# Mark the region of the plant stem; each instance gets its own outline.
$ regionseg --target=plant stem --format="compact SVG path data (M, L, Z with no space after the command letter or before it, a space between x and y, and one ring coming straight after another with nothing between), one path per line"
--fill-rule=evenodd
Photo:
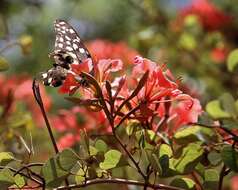
M59 152L55 138L54 138L52 130L48 119L45 111L42 99L40 93L38 81L37 83L35 79L33 81L33 87L32 85L34 96L41 110L43 117L45 121L48 132L50 136L50 138L54 148L56 155Z
M145 183L133 180L129 180L117 178L113 178L115 179L98 179L88 180L86 183L82 184L76 184L68 186L72 189L81 188L97 184L123 184L139 186L145 187ZM184 190L184 189L161 184L152 184L148 183L147 186L153 189L174 190ZM62 187L55 188L54 190L65 190L69 187L67 187L62 186Z
M52 131L50 124L45 111L42 99L40 93L39 84L36 80L35 78L33 81L32 87L34 96L40 108L45 122L47 127L48 132L56 154L60 151L59 150L57 146L57 144ZM66 178L65 181L66 186L70 185L69 184L68 180ZM70 189L69 187L68 189Z

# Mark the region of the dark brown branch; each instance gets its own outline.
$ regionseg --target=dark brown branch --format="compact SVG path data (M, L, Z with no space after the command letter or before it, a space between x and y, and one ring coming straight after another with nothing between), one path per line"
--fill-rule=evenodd
M133 180L129 180L117 178L114 179L100 179L88 180L86 183L82 184L77 184L71 185L68 187L64 187L64 186L56 188L55 190L66 190L68 188L74 189L79 188L81 188L97 184L120 184L133 185L145 187L145 183ZM156 184L152 184L148 183L147 186L153 189L174 190L184 190L184 189L176 187L168 186L170 185Z
M218 190L222 190L224 175L225 177L226 166L224 165L221 170L219 180Z
M135 166L137 170L141 175L144 179L146 179L146 175L144 174L139 166L139 165L136 161L132 155L127 149L126 147L122 142L118 136L115 132L114 130L113 135L114 133L114 137L117 141L124 151L128 156L131 161L132 161Z
M48 119L45 111L42 99L40 93L39 85L37 81L36 80L35 78L33 81L32 87L34 96L41 110L43 117L45 121L48 132L50 136L50 138L54 148L56 155L59 152L55 138L54 138L52 130Z
M191 175L194 180L198 186L200 190L203 190L203 187L199 179L198 178L197 174L194 172L192 172Z
M40 181L27 175L23 173L19 172L19 175L23 176L31 180L40 185L44 184ZM17 170L13 168L6 166L0 166L0 169L5 169L6 168L15 173L16 171L17 173Z
M60 151L59 150L57 146L57 144L52 131L50 124L45 111L42 99L40 93L39 83L38 83L36 79L34 79L33 82L32 87L34 96L40 108L45 122L47 127L48 132L56 154ZM65 183L67 187L69 184L68 180L66 178Z

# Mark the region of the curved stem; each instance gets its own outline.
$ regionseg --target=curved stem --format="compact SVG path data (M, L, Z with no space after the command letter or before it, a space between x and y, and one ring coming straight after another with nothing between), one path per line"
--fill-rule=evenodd
M59 150L57 146L57 144L52 131L48 118L45 111L44 106L40 93L39 84L36 80L35 78L33 81L32 87L34 96L40 108L45 122L47 127L48 132L56 154L60 151ZM68 180L66 178L65 181L66 186L70 185L69 184Z
M88 180L86 183L82 184L77 184L71 185L68 187L64 187L64 186L53 189L56 190L66 190L68 188L74 189L79 188L81 188L97 184L121 184L132 185L144 187L145 185L145 183L133 180L129 180L117 178L113 178L115 179L100 179ZM153 189L174 190L183 190L185 189L170 186L161 184L152 184L148 183L147 186Z
M54 148L56 155L59 151L59 149L58 149L56 141L53 135L53 134L48 118L45 111L42 99L40 93L39 85L37 81L36 80L35 78L33 81L32 87L34 96L41 110L43 117L45 121L48 132L50 136L50 138Z

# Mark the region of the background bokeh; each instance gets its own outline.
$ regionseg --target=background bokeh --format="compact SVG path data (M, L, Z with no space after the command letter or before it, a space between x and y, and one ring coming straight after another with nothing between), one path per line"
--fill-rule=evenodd
M0 93L0 102L3 107L11 97L8 90L12 89L17 103L13 122L20 120L24 123L17 125L19 133L24 132L23 136L29 141L31 135L34 140L35 149L39 156L35 160L46 159L51 150L47 141L48 137L43 128L41 116L32 96L31 87L31 81L37 74L50 68L53 62L49 58L47 54L53 50L55 36L53 29L53 21L59 18L67 20L79 33L91 53L97 58L119 58L129 65L135 55L141 55L154 61L159 64L165 64L181 82L181 90L199 99L204 108L207 102L216 98L225 92L228 92L237 98L238 75L236 70L229 72L227 64L227 58L230 52L238 46L238 5L237 1L217 0L212 1L200 0L112 0L5 0L0 0L0 60L9 63L9 69L0 74L0 82L1 86ZM43 93L47 110L52 116L53 123L61 122L55 115L67 116L67 112L61 110L71 110L72 104L63 99L63 95L53 88L47 87ZM13 146L11 136L12 131L8 129L5 145L0 145L3 150L5 146L21 154L21 149ZM59 139L65 131L56 131L56 135ZM67 133L66 139L72 138ZM63 144L68 140L61 139ZM24 129L20 128L24 125Z

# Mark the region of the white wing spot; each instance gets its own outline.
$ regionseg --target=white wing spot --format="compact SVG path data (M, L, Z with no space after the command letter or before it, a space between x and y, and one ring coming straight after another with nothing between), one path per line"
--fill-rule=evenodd
M71 45L71 42L70 41L66 41L67 46L68 45Z
M79 48L80 53L85 53L85 49L83 48Z
M52 78L49 78L48 81L48 83L51 83L52 82Z
M80 40L81 39L73 39L73 42L78 42L79 44Z
M71 41L71 38L70 37L66 35L65 38L70 41Z
M42 75L43 79L47 78L48 74L47 73L43 73Z
M59 48L63 48L63 44L61 43L59 43L58 46Z
M73 34L74 33L75 33L73 29L69 29L69 32Z
M60 37L59 40L60 42L64 42L64 41L63 37Z
M63 22L59 22L60 25L65 25L65 22L61 21Z
M65 49L69 51L73 51L73 48L69 46L68 45Z
M73 42L73 47L74 49L78 49L78 45L74 43Z

